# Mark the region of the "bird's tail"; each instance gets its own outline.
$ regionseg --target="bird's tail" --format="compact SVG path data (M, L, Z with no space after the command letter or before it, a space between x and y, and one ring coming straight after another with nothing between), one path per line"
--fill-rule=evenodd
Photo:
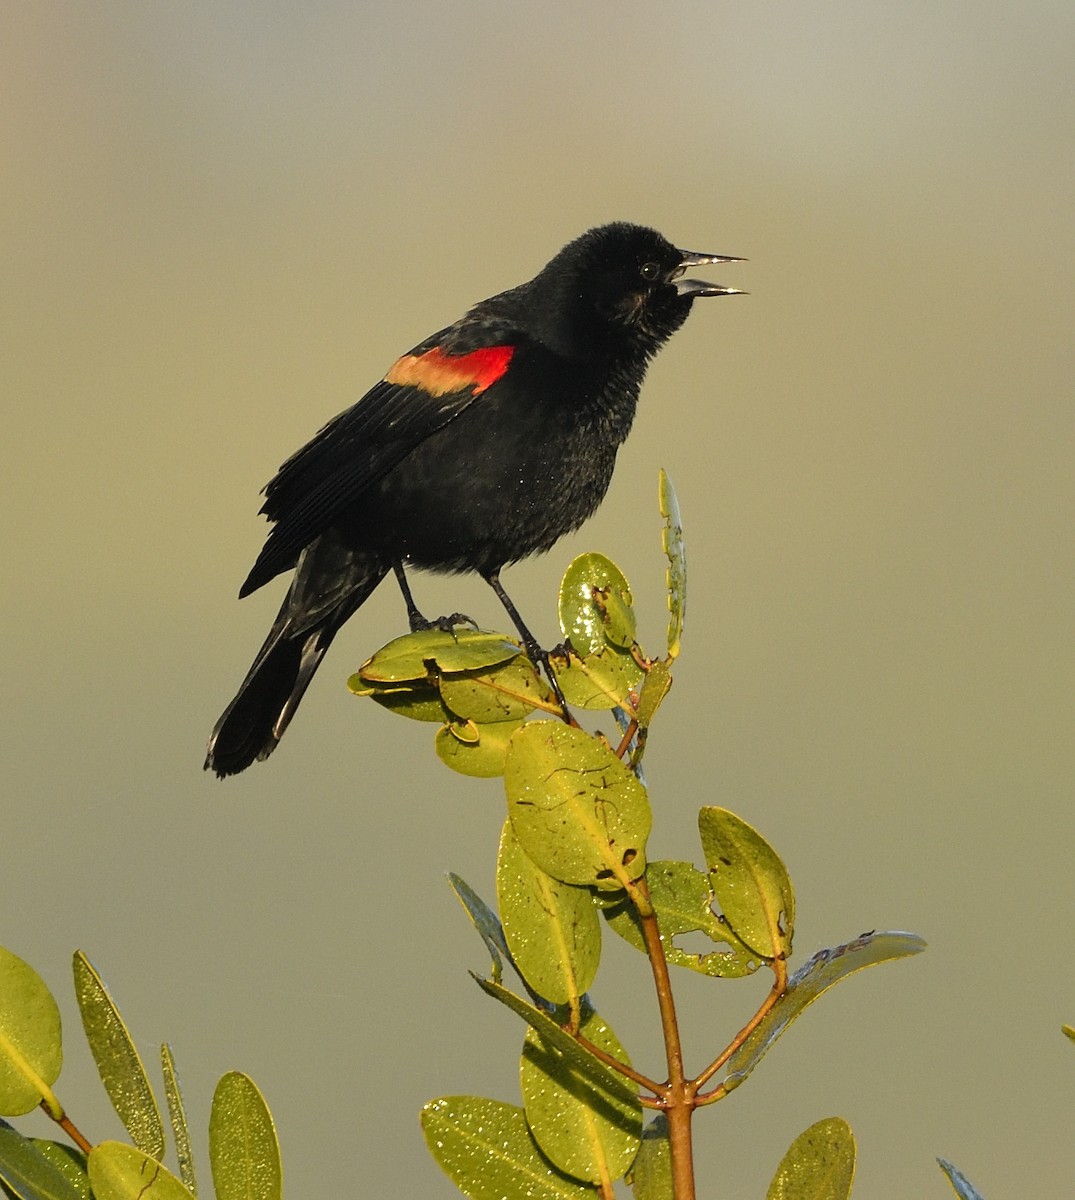
M375 560L346 549L330 533L316 540L301 554L292 583L275 622L236 695L220 717L210 737L204 766L222 778L241 772L257 760L263 760L275 749L336 633L379 584L388 569Z

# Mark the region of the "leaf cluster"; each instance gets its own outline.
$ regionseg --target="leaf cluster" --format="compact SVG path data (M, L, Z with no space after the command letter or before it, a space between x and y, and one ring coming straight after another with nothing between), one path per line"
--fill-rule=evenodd
M100 975L82 952L73 955L74 986L83 1026L103 1086L130 1139L130 1144L107 1139L92 1144L68 1115L53 1089L61 1073L63 1040L59 1007L47 986L34 969L11 952L0 947L0 1115L19 1116L41 1106L75 1144L25 1136L0 1120L0 1192L15 1200L196 1200L198 1189L190 1134L172 1051L166 1043L160 1049L166 1106L179 1174L165 1167L166 1143L161 1111L136 1046ZM280 1200L283 1190L280 1154L271 1114L255 1084L244 1074L230 1071L221 1078L213 1095L208 1135L209 1161L216 1200Z

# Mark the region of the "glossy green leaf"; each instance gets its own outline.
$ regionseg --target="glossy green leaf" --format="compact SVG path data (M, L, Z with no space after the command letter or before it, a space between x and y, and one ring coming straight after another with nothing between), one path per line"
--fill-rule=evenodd
M6 1188L20 1200L84 1200L85 1194L68 1178L68 1172L52 1160L52 1153L42 1153L39 1143L26 1138L4 1122L0 1122L0 1180Z
M481 778L491 778L503 775L507 748L512 735L523 724L520 719L502 722L477 724L469 722L462 726L455 724L443 726L435 735L435 749L438 756L448 767L464 775Z
M635 1086L618 1072L605 1064L581 1046L546 1012L530 1004L500 985L473 976L482 990L502 1003L540 1033L545 1041L561 1053L585 1077L601 1089L630 1103L636 1098Z
M794 893L782 860L760 834L735 814L721 808L707 807L699 812L699 827L704 855L720 910L736 937L767 960L790 955L794 922Z
M88 1158L88 1172L95 1200L193 1200L192 1194L181 1181L159 1162L132 1146L112 1141L105 1141L93 1148Z
M443 676L440 681L440 694L446 706L455 714L482 724L507 722L524 718L539 705L550 701L551 695L547 684L542 680L531 662L521 655L507 663L482 670Z
M59 1075L62 1064L62 1041L59 1009L46 984L32 967L8 950L0 947L0 1113L10 1116L22 1115L37 1107L43 1099L59 1107L50 1087Z
M83 1152L68 1144L45 1139L31 1138L31 1143L37 1152L63 1176L81 1200L92 1200L87 1165L87 1157Z
M763 960L737 939L728 927L713 911L713 896L708 875L685 862L656 861L649 864L646 875L651 901L657 916L666 958L671 965L687 968L711 977L740 977L754 973ZM645 952L645 943L634 905L623 895L602 904L602 911L611 929L639 950ZM726 948L705 953L690 952L676 945L676 938L691 934L701 934Z
M667 637L669 656L674 659L679 655L686 607L686 558L681 517L677 498L671 480L662 468L659 475L659 501L661 514L664 519L664 528L662 532L662 545L669 564L666 572L667 600L669 619Z
M1066 1024L1061 1027L1062 1033L1066 1035L1070 1040L1075 1041L1075 1028Z
M173 1134L180 1177L189 1190L196 1195L197 1191L194 1163L189 1131L179 1080L170 1046L165 1042L161 1047L162 1072L164 1077L166 1102Z
M785 992L728 1062L725 1084L729 1089L742 1083L789 1025L812 1003L829 988L860 969L922 952L926 944L918 935L901 932L871 932L843 945L818 952L793 975Z
M441 723L452 716L446 708L436 687L423 681L413 681L401 684L379 684L367 682L357 673L348 678L348 688L355 695L368 698L392 712L416 721Z
M282 1195L282 1167L275 1127L267 1105L253 1081L247 1075L232 1071L221 1078L214 1093L209 1124L209 1153L216 1200L279 1200Z
M549 659L568 706L595 711L607 710L616 707L633 708L631 694L646 673L629 651L610 645L581 659L576 655L553 654Z
M471 1200L504 1200L509 1197L530 1200L595 1200L595 1189L564 1176L544 1159L532 1138L522 1109L494 1100L468 1096L449 1096L429 1102L421 1112L422 1129L431 1155L460 1191Z
M645 871L645 847L652 821L647 792L632 772L600 741L581 730L558 722L544 721L525 724L511 739L505 765L505 783L511 825L525 853L547 873L565 882L614 890L639 877Z
M103 1141L89 1152L90 1187L94 1190L94 1200L193 1200L193 1196L169 1170L145 1153L120 1141Z
M856 1161L856 1144L851 1128L842 1118L832 1117L817 1122L798 1136L785 1154L769 1186L766 1200L846 1200L850 1196Z
M363 681L386 683L424 680L436 673L469 671L506 662L521 654L520 645L501 634L459 628L452 632L430 629L402 636L387 644L359 668L358 674Z
M556 880L538 867L520 847L509 822L504 822L497 864L497 888L498 906L505 936L516 966L531 988L541 997L556 1004L567 1004L583 995L594 981L600 959L601 941L600 920L589 891Z
M645 1126L638 1154L628 1178L635 1200L674 1200L673 1182L667 1118L663 1113L659 1114Z
M527 1034L520 1069L520 1082L526 1116L533 1137L550 1161L570 1176L597 1184L604 1180L615 1181L625 1174L635 1159L641 1138L642 1110L637 1098L630 1101L601 1089L531 1027ZM587 1009L580 1027L581 1036L622 1063L631 1065L625 1051L608 1024L591 1009Z
M578 557L569 565L561 583L559 599L559 616L562 633L581 658L600 651L608 644L629 648L636 641L636 626L629 585L619 568L609 559L599 553L586 553Z
M644 729L651 724L657 710L668 694L672 685L672 676L667 662L658 660L646 671L638 701L637 718L639 726Z
M77 951L73 960L75 991L85 1032L103 1085L115 1109L136 1147L155 1160L162 1160L165 1150L164 1130L157 1103L139 1055L115 1004L96 970L82 952Z
M937 1162L960 1200L983 1200L981 1194L953 1164L942 1158L938 1158Z
M491 969L493 980L499 983L502 977L504 960L512 961L499 917L461 877L454 873L448 873L450 885L489 951L492 960Z

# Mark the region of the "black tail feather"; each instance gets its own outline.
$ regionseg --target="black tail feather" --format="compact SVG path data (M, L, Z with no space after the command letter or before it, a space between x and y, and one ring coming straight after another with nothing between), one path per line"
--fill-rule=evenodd
M256 761L266 759L279 742L336 633L379 584L387 570L377 562L358 557L340 547L333 539L322 537L303 552L293 582L269 634L232 702L228 705L211 734L204 766L221 778L241 772Z

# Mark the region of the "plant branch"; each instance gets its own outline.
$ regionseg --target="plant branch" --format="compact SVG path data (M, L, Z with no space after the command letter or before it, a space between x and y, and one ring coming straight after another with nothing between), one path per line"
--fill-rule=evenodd
M663 1097L667 1087L652 1080L616 1058L579 1034L572 1033L574 1040L585 1050L624 1077L653 1093L655 1097ZM564 1032L572 1032L566 1028Z
M679 1030L670 978L657 918L644 877L635 883L629 893L636 904L647 954L650 962L657 996L668 1070L668 1083L661 1091L668 1123L674 1196L676 1200L694 1200L695 1190L691 1122L695 1101L696 1085L685 1076Z
M46 1101L42 1101L40 1106L65 1132L82 1152L88 1155L92 1149L92 1145L63 1111L57 1116L50 1109Z
M749 1022L739 1031L735 1037L721 1053L694 1081L695 1086L700 1090L745 1042L749 1035L754 1031L787 989L787 968L785 960L781 957L773 961L770 965L774 973L774 982L761 1005ZM698 1095L697 1102L699 1106L712 1103L726 1095L727 1091L722 1084L711 1092Z

